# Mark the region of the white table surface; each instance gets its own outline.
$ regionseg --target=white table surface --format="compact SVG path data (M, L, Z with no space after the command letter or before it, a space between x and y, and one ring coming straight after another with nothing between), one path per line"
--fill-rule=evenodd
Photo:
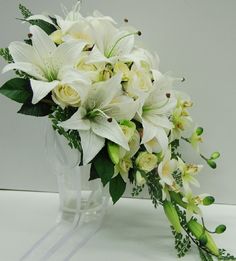
M102 228L99 232L92 237L77 253L70 261L84 260L89 261L98 260L127 261L150 261L155 260L165 261L178 260L174 248L173 238L170 231L168 223L161 209L155 210L149 200L123 199L114 207L110 206ZM0 191L0 261L17 261L32 245L36 241L55 224L58 207L58 199L57 194L51 193L25 192L7 191ZM227 225L228 229L223 235L217 236L216 240L219 244L221 248L226 248L234 254L236 254L236 241L235 237L236 227L236 206L219 205L215 205L204 209L204 213L208 224L211 224L212 229L219 224L223 223ZM200 260L195 249L188 256L182 259L190 261L195 260Z

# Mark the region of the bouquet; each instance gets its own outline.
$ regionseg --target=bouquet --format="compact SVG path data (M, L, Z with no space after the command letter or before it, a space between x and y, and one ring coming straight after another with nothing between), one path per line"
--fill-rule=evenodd
M83 17L80 12L80 2L69 12L65 11L65 19L59 16L34 15L25 7L20 5L23 21L30 24L28 37L22 42L12 42L8 48L1 48L0 54L9 64L4 67L3 72L14 70L17 76L4 84L0 89L0 93L23 105L17 113L35 116L49 116L55 131L68 140L68 146L81 152L81 165L91 164L90 180L100 179L104 186L109 186L109 191L114 204L120 199L125 191L127 183L133 184L132 196L137 196L146 186L154 207L162 206L171 226L178 257L184 256L194 244L198 248L201 260L236 260L236 258L217 246L212 235L224 233L226 225L219 225L212 232L206 227L200 206L214 204L214 198L208 194L195 195L192 190L192 186L200 186L197 177L203 166L185 160L179 151L180 142L187 142L211 168L216 169L216 161L220 154L214 151L208 158L200 153L199 145L202 141L203 128L196 126L188 112L193 104L188 95L175 89L174 86L184 81L184 78L176 78L167 73L163 74L159 70L159 60L158 56L141 47L138 40L143 33L129 26L127 18L123 27L118 27L117 23L109 16L104 16L97 11L91 16Z

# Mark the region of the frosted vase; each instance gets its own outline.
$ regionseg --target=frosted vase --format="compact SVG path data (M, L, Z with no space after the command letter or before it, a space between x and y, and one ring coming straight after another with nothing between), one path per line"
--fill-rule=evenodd
M52 228L37 242L34 245L20 260L30 260L34 261L41 260L51 260L60 261L69 260L81 246L87 242L100 228L105 215L109 200L109 194L107 188L103 187L99 179L89 181L91 165L79 166L81 155L79 151L75 149L71 149L66 139L53 130L48 123L46 130L46 154L53 171L57 177L59 197L60 203L59 212L56 225Z

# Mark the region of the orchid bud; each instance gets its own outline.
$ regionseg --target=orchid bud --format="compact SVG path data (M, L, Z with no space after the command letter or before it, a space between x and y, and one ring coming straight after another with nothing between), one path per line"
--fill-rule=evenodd
M215 152L211 154L211 159L215 160L219 158L220 157L220 153L219 152Z
M218 164L214 163L216 162L210 159L209 160L208 158L207 163L211 168L216 169L217 165Z
M226 229L226 226L222 224L222 225L217 226L215 230L215 233L220 234L224 233Z
M146 180L142 175L139 170L138 172L137 170L136 175L136 182L138 186L142 186L146 184Z
M202 127L198 127L195 132L197 132L195 133L199 136L203 134L203 128Z
M203 205L207 206L211 205L215 202L215 198L211 196L208 196L204 198L203 201Z

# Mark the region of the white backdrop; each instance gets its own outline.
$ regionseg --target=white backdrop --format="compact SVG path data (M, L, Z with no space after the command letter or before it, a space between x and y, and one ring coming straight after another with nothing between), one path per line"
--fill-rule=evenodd
M216 174L207 167L200 175L202 185L200 191L210 193L217 197L217 202L236 204L236 190L235 153L234 149L236 145L235 137L236 121L234 104L236 99L235 63L236 57L236 18L235 14L236 6L236 0L148 0L144 1L130 0L83 0L83 14L89 14L94 9L98 9L103 13L113 16L118 22L122 23L124 18L129 18L130 23L142 31L146 47L157 51L161 59L161 68L162 72L171 71L176 75L184 76L187 80L181 88L191 94L195 106L191 113L198 124L204 126L205 132L205 143L202 147L202 151L207 155L215 150L219 150L222 156L218 163ZM52 191L56 191L56 181L50 170L49 165L45 158L44 147L44 131L45 119L37 119L16 114L18 104L13 103L4 97L0 97L0 188L9 189ZM5 47L13 40L21 40L27 33L27 26L14 19L20 16L17 10L19 2L15 0L8 1L0 0L0 46ZM64 2L69 8L76 0L52 1L44 0L36 1L24 0L20 1L27 6L35 13L46 11L53 13L60 13L60 3ZM10 77L10 73L0 77L1 84ZM1 69L5 63L1 61L0 65Z

